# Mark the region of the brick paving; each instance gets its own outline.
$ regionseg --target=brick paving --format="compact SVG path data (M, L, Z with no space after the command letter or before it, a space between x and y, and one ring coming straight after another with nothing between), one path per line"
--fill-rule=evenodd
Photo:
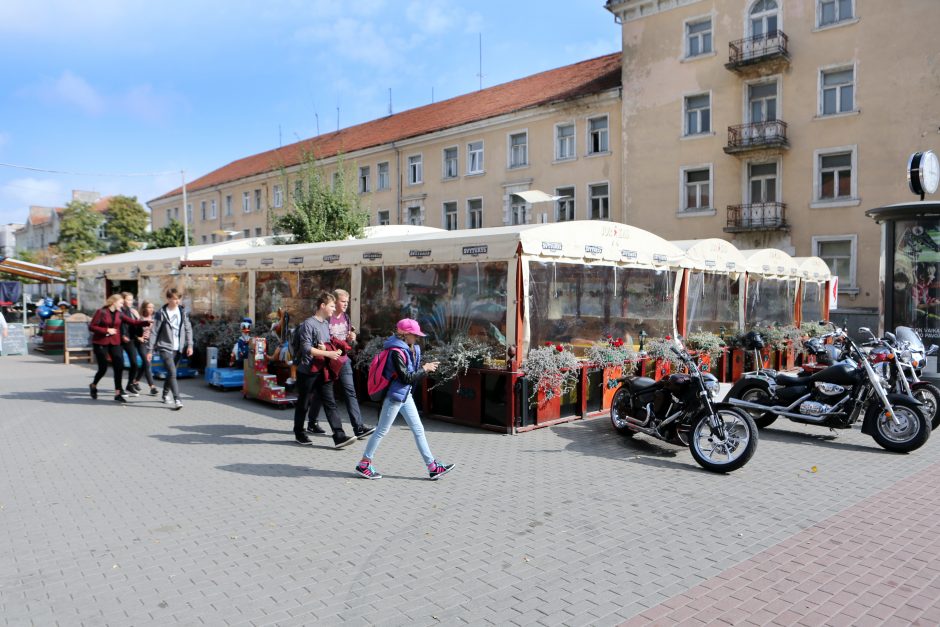
M602 419L581 421L511 437L430 421L425 424L433 452L459 467L441 482L429 482L408 430L399 422L383 443L374 462L386 478L369 482L351 474L364 443L336 452L322 436L312 448L292 444L290 412L243 400L237 392L219 393L194 380L182 381L185 409L174 413L149 397L134 398L128 408L86 395L92 369L83 365L65 366L43 356L0 357L0 625L307 625L311 624L448 625L471 624L527 625L706 624L939 624L938 501L931 491L940 474L935 440L911 455L888 454L856 430L837 434L782 422L765 432L753 461L735 474L716 475L700 470L687 451L642 437L625 441Z

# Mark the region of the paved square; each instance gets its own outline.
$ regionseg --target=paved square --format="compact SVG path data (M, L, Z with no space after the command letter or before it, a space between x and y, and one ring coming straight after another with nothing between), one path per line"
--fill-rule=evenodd
M8 625L287 625L330 624L437 625L470 624L611 625L623 622L767 624L940 623L940 497L935 496L940 478L936 440L910 455L888 454L856 430L831 438L826 430L780 423L764 432L755 458L743 470L724 476L701 471L687 451L644 438L623 440L600 418L514 436L500 435L427 420L428 438L435 456L459 466L440 482L430 482L409 432L400 420L380 447L374 463L386 478L367 482L352 473L365 442L335 452L324 435L310 448L292 443L291 413L208 388L201 380L182 381L185 409L175 413L147 395L123 407L111 402L104 379L97 402L87 396L93 369L40 356L0 357L0 623Z

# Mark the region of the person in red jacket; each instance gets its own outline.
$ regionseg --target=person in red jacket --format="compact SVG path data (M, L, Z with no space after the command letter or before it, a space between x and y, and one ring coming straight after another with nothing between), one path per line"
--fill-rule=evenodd
M121 344L121 325L126 324L132 327L148 326L150 322L130 318L119 312L124 303L124 297L120 294L113 294L108 299L104 307L96 311L89 325L92 335L93 350L98 364L98 368L93 381L89 386L91 398L97 399L97 385L107 372L109 357L112 365L115 384L115 392L114 401L122 403L126 403L128 399L124 396L122 386L123 364L123 350Z

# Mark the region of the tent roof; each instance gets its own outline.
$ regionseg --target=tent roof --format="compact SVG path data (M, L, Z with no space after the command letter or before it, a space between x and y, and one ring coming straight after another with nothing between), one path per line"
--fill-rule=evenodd
M798 263L788 254L778 249L770 248L763 249L743 250L740 251L746 260L746 270L751 274L773 277L797 277L801 276Z
M820 257L794 257L793 261L797 263L801 277L808 280L823 282L829 281L832 277L830 269L826 263Z
M0 272L12 274L26 278L43 282L66 282L65 276L57 269L50 267L0 256Z
M681 250L664 239L638 228L616 223L586 220L570 222L418 233L404 237L376 237L368 239L274 246L215 255L213 266L225 269L313 269L337 266L489 261L513 259L520 248L524 255L615 262L651 267L684 265L684 256Z
M747 265L747 260L735 246L728 241L716 238L705 238L707 239L675 240L670 242L685 252L686 257L692 268L728 272L743 272Z

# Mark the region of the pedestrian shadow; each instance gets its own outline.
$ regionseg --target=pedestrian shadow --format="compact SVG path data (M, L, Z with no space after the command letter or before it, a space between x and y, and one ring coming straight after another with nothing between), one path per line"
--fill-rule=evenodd
M267 444L299 446L293 438L293 431L263 428L234 424L208 424L206 425L173 425L168 428L179 430L183 433L171 435L163 434L156 434L149 436L165 443L179 444ZM333 449L332 440L326 439L327 443L318 447L315 443L314 448L322 448ZM271 439L260 437L273 434L284 435L276 439Z
M900 454L883 449L872 440L872 444L868 446L838 439L841 432L854 433L859 433L853 430L841 430L834 435L830 433L813 433L781 429L765 428L760 431L760 439L772 442L813 446L821 446L837 450L894 455Z
M565 447L565 451L609 460L632 463L667 469L678 469L691 472L703 472L709 475L717 475L701 468L694 460L686 447L679 447L640 435L631 438L620 435L610 425L609 421L599 418L571 422L549 428L554 434L569 441Z
M215 467L219 470L254 476L276 478L282 477L291 478L308 478L313 477L347 479L360 477L353 471L341 471L286 464L259 464L237 463ZM429 479L412 476L396 476L385 474L383 480L391 479L396 480L416 481L427 482Z

